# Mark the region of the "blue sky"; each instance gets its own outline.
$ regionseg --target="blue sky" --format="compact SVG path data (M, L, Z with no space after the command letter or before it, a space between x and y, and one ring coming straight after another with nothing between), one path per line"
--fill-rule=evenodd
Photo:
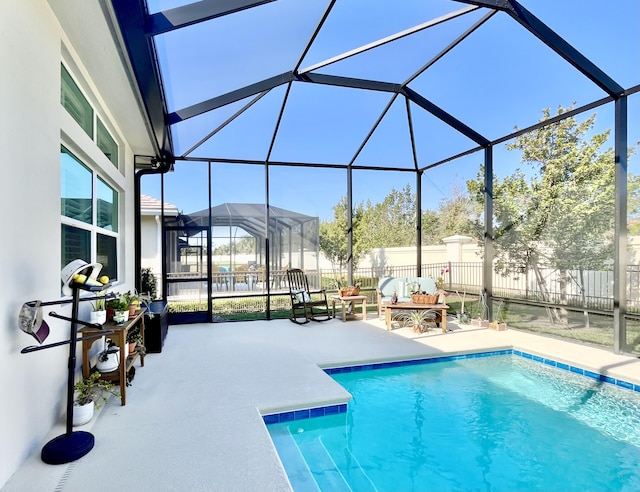
M605 96L603 92L504 13L498 13L408 86L491 140L537 121L546 107L582 105ZM170 110L174 111L293 69L329 0L281 0L160 36L155 39ZM345 164L352 160L361 143L391 98L390 94L298 83L291 90L271 159L286 161ZM640 1L618 0L614 9L600 0L524 0L520 2L626 89L640 82ZM301 63L301 69L443 15L470 6L446 0L338 0L311 50ZM317 70L322 73L402 83L467 28L489 13L483 8L445 23ZM274 89L194 152L191 156L262 160L266 157L286 86ZM274 205L328 219L332 207L346 192L346 171L325 169L314 170L272 167L269 179L273 187L268 200ZM409 168L413 165L404 98L398 97L354 164ZM419 163L423 166L476 145L415 105L410 105ZM212 181L214 204L229 202L264 203L264 170L259 166L216 165ZM175 172L168 175L165 199L187 213L206 208L207 173L203 165L177 163ZM433 208L456 187L475 176L483 155L479 153L424 173L423 207ZM177 124L173 132L176 154L184 153L246 104L247 99ZM401 190L408 182L415 191L415 179L412 173L354 171L354 201L381 201L393 187ZM640 94L629 99L629 144L640 141ZM504 175L517 167L519 156L499 146L494 150L496 171ZM596 132L613 127L613 107L609 105L597 109ZM148 0L151 13L181 5L186 1ZM160 197L158 179L144 179L142 192ZM639 173L637 157L630 161L630 172Z

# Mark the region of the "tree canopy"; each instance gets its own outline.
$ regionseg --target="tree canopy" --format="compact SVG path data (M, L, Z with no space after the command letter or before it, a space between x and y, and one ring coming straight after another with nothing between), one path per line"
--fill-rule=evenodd
M593 133L596 113L580 123L572 116L515 138L506 148L520 153L520 167L500 178L499 169L506 167L500 162L494 163L493 201L496 272L506 275L544 266L564 272L602 269L613 256L615 209L615 170L613 148L603 149L611 132ZM416 196L409 184L401 190L394 189L379 203L361 203L354 207L353 226L353 248L355 265L370 249L386 247L416 246ZM436 210L422 210L422 245L439 244L444 237L462 233L483 240L482 212L484 205L484 169L481 165L476 179L466 182L466 188L454 184L448 196L441 200ZM320 245L324 254L342 268L347 263L347 203L344 197L334 208L334 220L322 223L320 227ZM638 214L640 202L640 184L638 177L630 175L628 179L628 208L630 217ZM543 109L541 121L551 119L551 110ZM557 114L561 115L573 108L558 107Z
M521 151L521 164L527 166L525 170L519 168L502 179L495 172L493 186L495 256L498 270L505 273L527 266L544 265L560 270L601 268L606 260L613 258L614 203L615 197L614 156L613 149L601 150L609 135L609 131L586 137L593 128L596 114L579 123L571 117L520 136L507 146L508 150ZM636 211L638 207L638 177L629 177L629 212ZM480 205L483 201L483 169L475 181L468 182L469 191ZM549 109L544 109L542 121L549 119L551 114ZM557 115L572 109L559 107Z
M373 203L369 200L354 206L353 223L353 242L354 266L368 252L376 248L416 246L416 218L417 214L416 195L408 184L401 190L391 189L390 193L379 203ZM455 234L477 235L477 217L479 213L477 205L468 195L455 186L450 195L441 201L437 209L422 211L422 244L439 244L443 238ZM343 269L347 263L347 206L345 196L333 208L334 215L333 220L323 221L320 225L320 247L325 256L333 262L338 268Z

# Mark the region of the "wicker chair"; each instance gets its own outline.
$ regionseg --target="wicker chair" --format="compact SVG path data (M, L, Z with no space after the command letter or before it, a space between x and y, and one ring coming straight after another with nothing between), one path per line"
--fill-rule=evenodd
M307 278L303 270L297 269L289 269L286 274L289 287L292 309L292 316L290 320L298 324L304 324L310 321L328 321L331 317L325 290L310 292Z

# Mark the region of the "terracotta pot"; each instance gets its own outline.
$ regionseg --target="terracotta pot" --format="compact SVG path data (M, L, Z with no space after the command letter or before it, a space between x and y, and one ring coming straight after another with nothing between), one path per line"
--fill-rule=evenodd
M136 311L138 306L135 304L130 304L129 307L129 316L135 316Z

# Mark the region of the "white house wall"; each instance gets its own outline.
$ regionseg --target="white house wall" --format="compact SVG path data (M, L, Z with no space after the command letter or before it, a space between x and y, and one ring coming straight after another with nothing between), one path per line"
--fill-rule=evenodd
M141 266L144 268L151 268L154 273L161 273L162 269L161 256L161 228L155 216L141 216Z
M4 211L0 261L4 281L0 283L0 384L3 394L0 427L0 489L30 453L39 452L54 424L65 418L68 345L26 354L20 354L22 348L36 342L18 329L17 317L23 302L38 299L47 301L60 299L61 218L60 177L60 146L63 142L86 163L100 173L120 194L119 214L120 238L118 264L121 281L113 290L127 291L134 283L133 151L123 136L132 132L119 127L115 114L121 115L123 101L135 101L130 89L121 66L101 67L114 73L105 90L106 80L90 73L85 63L88 53L100 46L95 55L104 66L118 61L116 49L102 35L108 31L98 1L52 1L56 13L45 0L0 1L0 107L2 111L0 138L3 178L0 182L0 205ZM122 173L116 169L81 130L60 104L60 63L69 63L72 73L88 92L90 102L120 145ZM94 39L84 41L74 32L64 31L56 14L86 15L83 28L93 32ZM45 343L68 340L69 323L44 316L52 331ZM45 316L50 310L69 315L70 305L45 307ZM135 105L130 105L131 120L124 123L130 127L133 121L142 121ZM84 304L80 315L88 317L88 302ZM134 133L138 147L144 130Z

